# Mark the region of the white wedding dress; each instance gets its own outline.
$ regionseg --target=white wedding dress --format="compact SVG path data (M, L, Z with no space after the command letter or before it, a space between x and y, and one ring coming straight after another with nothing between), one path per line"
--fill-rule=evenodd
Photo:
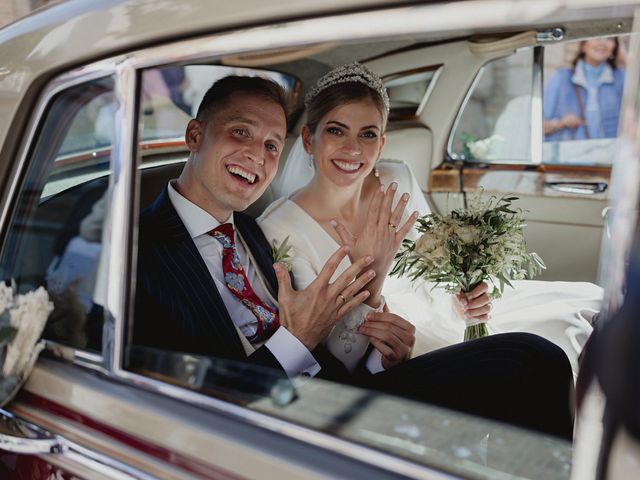
M589 319L599 309L603 293L601 288L591 283L581 282L514 281L514 289L506 287L503 297L494 301L492 314L488 326L491 333L520 332L535 333L555 343L565 351L576 375L578 366L578 356L592 330ZM407 278L387 277L382 293L390 310L411 322L416 328L416 342L413 352L415 356L462 341L465 327L464 319L457 318L453 310L452 296L440 288L432 289L430 284L412 284ZM280 198L271 204L257 221L269 242L276 241L279 245L287 235L293 248L291 264L298 290L304 288L315 279L327 260L340 247L321 226L299 206L288 198ZM398 184L398 198L402 192L410 192L411 198L404 217L416 210L422 215L430 212L429 208L409 168L403 161L382 160L378 166L381 184L388 185L395 180ZM364 308L338 324L333 331L353 330L368 310ZM350 266L349 258L344 258L333 278ZM355 355L362 355L363 351L361 346ZM410 236L414 238L419 234L414 230ZM345 338L344 334L333 337Z

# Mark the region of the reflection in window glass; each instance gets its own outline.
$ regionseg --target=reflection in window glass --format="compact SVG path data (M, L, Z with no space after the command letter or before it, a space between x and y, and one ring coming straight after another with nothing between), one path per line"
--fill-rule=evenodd
M470 161L502 163L527 163L531 161L530 151L533 62L532 50L526 48L512 56L492 62L484 67L479 76L459 118L453 137L451 152L452 157Z
M46 288L55 308L49 319L44 333L45 337L73 347L101 350L102 300L97 298L100 259L102 254L102 227L105 214L107 189L110 172L110 147L113 129L113 115L108 123L104 121L104 111L113 111L113 79L105 78L70 88L55 97L39 130L39 137L29 159L29 166L19 197L0 262L1 280L14 279L19 293L24 293L42 286Z
M624 43L615 36L546 47L545 57L544 118L545 143L543 151L543 162L548 163L577 164L589 165L610 164L613 156L618 129L625 73L624 66Z
M145 70L142 77L142 92L141 107L142 127L140 131L141 140L175 139L184 137L185 128L189 120L196 115L198 106L209 87L219 79L231 75L258 76L271 79L292 92L296 83L295 78L276 72L236 67L231 67L212 65L188 65L186 66L174 66Z
M569 479L571 471L572 448L569 442L443 408L316 378L297 378L291 381L278 371L240 362L133 346L128 353L129 369L139 374L218 398L327 434L389 453L464 478L498 478L511 479L542 478Z

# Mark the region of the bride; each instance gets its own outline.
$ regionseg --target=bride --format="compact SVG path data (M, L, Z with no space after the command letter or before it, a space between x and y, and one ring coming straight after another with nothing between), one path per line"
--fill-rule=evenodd
M513 283L515 288L491 304L485 283L466 295L454 296L425 284L413 284L407 279L387 276L399 245L404 237L415 239L418 233L412 227L417 216L429 213L429 208L408 165L398 161L380 160L384 144L389 102L381 79L358 63L339 67L324 76L306 98L307 122L290 154L280 181L280 191L292 192L268 207L258 221L268 240L280 243L287 237L294 250L291 264L298 288L304 288L316 278L326 261L339 245L349 244L353 257L373 253L377 275L367 288L371 293L366 304L338 322L327 341L327 347L352 370L364 354L370 340L384 358L387 347L375 330L384 326L365 321L370 311L386 308L410 321L417 328L412 357L462 341L466 320L488 322L492 333L521 331L537 334L555 343L565 351L576 374L578 356L593 327L584 317L598 309L602 294L601 289L591 283L523 281ZM347 268L350 262L346 257L336 274Z

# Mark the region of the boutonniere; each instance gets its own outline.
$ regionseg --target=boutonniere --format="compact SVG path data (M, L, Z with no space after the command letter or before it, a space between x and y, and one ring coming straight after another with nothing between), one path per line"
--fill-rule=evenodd
M291 261L292 261L294 252L292 246L288 243L289 239L289 235L277 246L277 242L274 238L272 241L272 255L274 263L282 263L286 267L288 271L291 271Z

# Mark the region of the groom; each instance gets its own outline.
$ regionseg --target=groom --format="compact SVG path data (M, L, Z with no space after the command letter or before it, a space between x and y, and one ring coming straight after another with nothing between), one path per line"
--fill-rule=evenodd
M330 279L348 250L343 246L331 257L316 280L305 289L297 292L287 271L279 264L274 269L270 245L253 219L240 213L261 196L275 175L287 130L286 122L287 102L279 85L260 78L227 77L215 83L206 94L195 118L187 125L185 138L190 154L180 178L170 182L154 203L141 214L139 233L138 271L133 332L135 344L235 360L280 370L290 377L300 374L321 377L394 393L564 436L571 437L572 424L568 400L572 371L562 351L543 339L527 334L500 335L453 346L407 361L414 341L414 328L403 319L388 312L374 313L369 321L387 325L381 334L389 348L382 359L375 349L356 374L352 376L321 344L339 318L367 299L366 285L373 277L370 257L360 258L332 283Z

